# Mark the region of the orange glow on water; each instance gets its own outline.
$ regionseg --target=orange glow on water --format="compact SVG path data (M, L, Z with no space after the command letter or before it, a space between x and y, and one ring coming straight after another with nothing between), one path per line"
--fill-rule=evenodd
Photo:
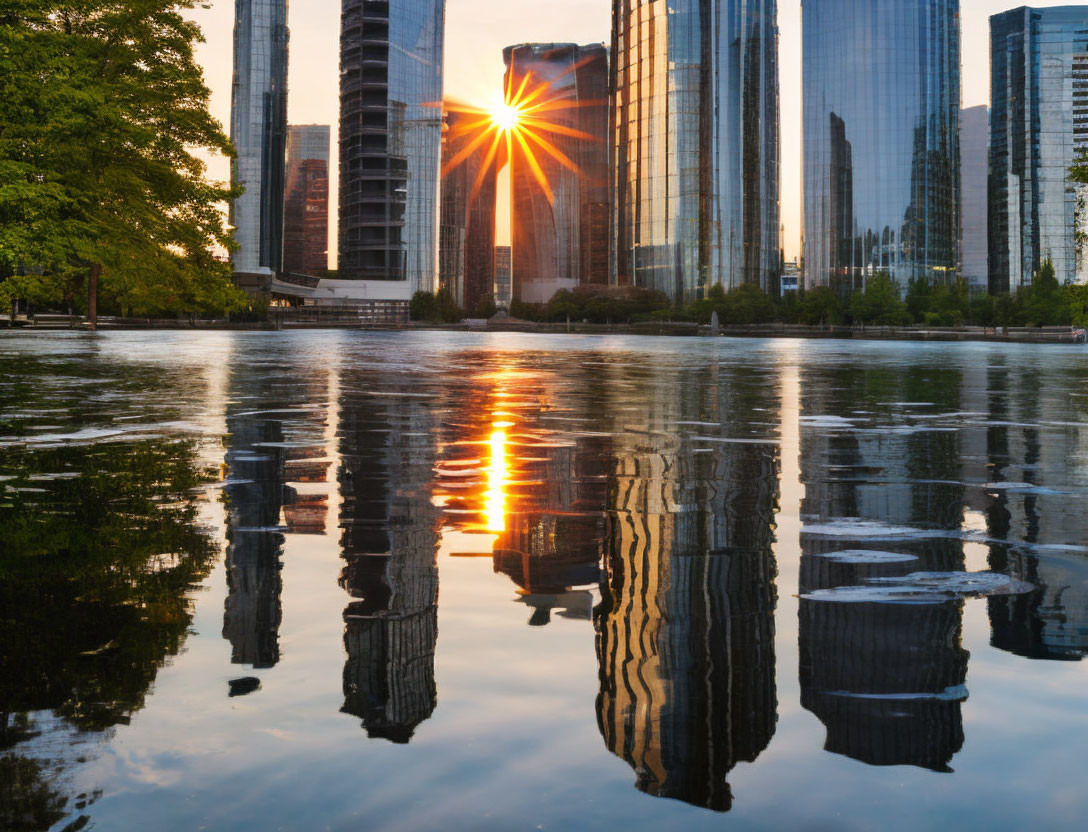
M508 423L497 423L489 441L491 451L486 498L486 511L487 531L494 533L506 532L506 487L509 482L509 463L507 453L507 435L505 429L497 425Z

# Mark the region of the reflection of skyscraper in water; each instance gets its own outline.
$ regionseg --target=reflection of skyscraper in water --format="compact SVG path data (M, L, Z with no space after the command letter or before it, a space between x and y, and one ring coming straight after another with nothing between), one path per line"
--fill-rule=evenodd
M739 761L753 762L770 742L777 718L773 651L776 566L772 551L779 468L774 444L709 443L652 428L643 434L623 433L611 483L611 526L601 603L595 616L601 688L597 704L599 726L607 747L637 771L637 788L651 795L671 798L720 811L729 810L733 798L726 777Z
M278 525L287 490L284 480L285 454L281 422L264 415L228 414L229 448L225 456L230 478L226 490L229 499L227 569L228 595L225 606L223 637L231 642L233 663L269 669L279 662L278 630L281 620L281 555L285 537ZM260 409L252 401L244 400L235 405L243 410Z
M354 599L345 610L345 646L348 656L343 679L345 702L342 711L361 719L369 736L401 743L409 742L417 726L431 715L436 704L434 659L437 636L438 572L436 562L438 517L430 502L429 484L434 460L431 417L425 405L412 397L383 399L361 392L373 389L372 379L348 376L343 383L354 391L342 397L341 436L342 549L345 563L340 583Z
M436 470L434 497L444 514L443 523L465 535L460 544L476 550L457 554L491 558L495 572L506 575L517 587L517 600L531 609L529 624L536 626L548 625L554 616L591 621L594 602L593 590L599 585L610 472L611 437L578 429L590 422L595 385L576 379L577 370L566 373L500 371L477 374L471 383L451 392L447 405L459 417L447 423L442 433L442 459ZM479 354L469 353L459 357L467 367L479 360Z
M1083 545L1084 497L1062 487L1078 480L1077 459L1067 453L1068 443L1047 442L1041 403L1054 399L1034 369L993 365L987 371L990 394L989 424L971 429L984 435L988 469L992 472L986 510L991 568L1035 585L1038 589L1027 595L988 599L993 646L1030 659L1078 661L1088 655L1088 557L1074 547Z
M909 603L801 599L800 606L800 679L803 705L827 727L826 750L874 765L911 765L944 772L964 741L961 709L969 655L961 646L962 603ZM959 436L953 432L902 429L863 430L851 425L830 426L815 421L803 427L801 462L806 494L802 514L816 526L801 535L800 593L863 584L868 578L899 577L918 572L955 572L964 570L963 542L945 533L962 527L964 493L956 478ZM887 397L886 379L853 373L851 378L813 378L803 398L802 415L818 417L828 413L873 412L872 394ZM949 400L936 406L957 409L958 377L953 372L942 386ZM909 397L912 379L906 378L904 389L891 392ZM890 413L875 416L880 421L896 418Z
M522 463L525 468L516 475L522 484L505 518L505 530L500 533L493 550L494 571L506 574L519 588L522 602L534 610L529 623L535 626L546 625L555 609L564 617L590 619L593 605L592 593L587 588L599 584L607 498L607 481L601 474L608 458L610 441L603 437L578 437L573 443L533 450L534 461Z
M301 406L321 395L312 384L298 384L258 375L260 371L242 360L232 372L231 398L227 416L229 439L225 460L229 475L225 489L229 506L227 521L228 547L226 561L228 596L225 603L223 637L232 644L232 663L272 668L280 659L278 632L281 621L281 557L287 532L323 532L327 500L321 495L301 497L288 481L319 481L327 468L320 436L324 428L324 411L301 407L292 414L292 406ZM288 525L280 525L283 513L288 513Z

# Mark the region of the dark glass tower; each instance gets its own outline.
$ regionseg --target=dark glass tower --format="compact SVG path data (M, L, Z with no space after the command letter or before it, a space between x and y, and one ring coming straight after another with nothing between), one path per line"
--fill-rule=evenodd
M1088 5L1035 9L1024 7L991 17L991 73L992 95L989 233L990 247L990 288L992 292L1016 291L1020 286L1029 285L1044 260L1051 259L1060 282L1087 282L1088 272L1083 266L1076 235L1085 230L1084 210L1079 206L1087 191L1070 181L1068 172L1077 152L1088 149Z
M614 0L611 80L614 184L613 282L661 290L677 301L702 297L715 283L730 288L746 282L772 290L780 265L778 29L776 0L675 0L669 4L647 0Z
M443 59L445 0L420 0L392 3L382 0L342 0L341 65L340 194L339 269L341 278L409 282L413 290L434 290L437 274L438 237L437 232L442 121Z
M530 140L523 147L518 141L512 145L511 192L512 219L511 240L513 299L528 302L547 302L557 290L585 284L608 284L609 197L608 138L608 55L604 44L523 44L505 49L506 88L517 92L528 78L527 94L531 96L538 85L546 84L549 90L538 99L548 102L538 118L578 134L572 135L539 131L578 168L570 169ZM525 150L530 147L551 189L550 194L539 184Z
M280 270L282 264L287 116L287 77L288 55L287 0L235 0L234 57L231 121L231 138L238 154L232 166L232 181L245 187L245 192L231 204L230 218L238 248L231 258L235 273L241 275L269 275Z
M958 0L804 0L803 7L804 255L807 286L839 284L859 286L877 271L888 271L904 288L913 277L947 281L957 272L959 201L960 16Z

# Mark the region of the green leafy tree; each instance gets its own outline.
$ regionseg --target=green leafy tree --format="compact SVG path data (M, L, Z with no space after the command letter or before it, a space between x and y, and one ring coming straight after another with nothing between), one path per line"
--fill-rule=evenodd
M912 321L919 323L923 322L931 309L933 290L933 285L926 277L910 279L905 301L908 312Z
M213 251L233 246L221 206L240 192L224 184L208 182L199 151L232 155L230 143L208 109L209 93L193 50L202 37L199 27L184 16L199 0L74 0L66 3L20 0L0 11L0 251L9 259L41 268L37 281L46 295L72 300L86 288L89 318L95 323L99 285L107 302L140 313L222 313L244 305L244 296L231 285L229 266L215 257ZM5 294L30 291L25 284L6 288Z
M481 319L489 319L496 315L498 310L493 296L485 296L478 299L472 311L473 317Z
M578 300L573 293L568 290L564 289L557 292L547 304L547 316L550 321L580 320L585 317L584 307Z
M438 321L446 323L457 323L464 319L464 311L459 307L450 291L446 289L440 289L435 298L435 311Z
M886 272L878 272L867 280L864 291L854 291L850 301L850 314L852 319L858 323L888 326L901 325L908 322L907 308L900 298L899 284Z
M1066 299L1073 325L1083 328L1088 327L1088 286L1082 285L1065 287Z
M743 284L728 292L725 296L719 318L725 324L747 325L768 323L775 320L776 310L774 302L769 295L757 286L750 284Z
M437 314L437 309L436 300L434 294L424 291L417 291L413 296L411 300L409 309L411 319L415 321L431 321L435 319Z
M1023 315L1027 326L1057 326L1071 324L1071 314L1065 298L1057 279L1053 263L1048 259L1042 265L1034 277L1031 285L1025 292Z
M800 323L812 326L821 325L827 326L841 323L843 318L843 307L838 295L832 288L825 286L821 286L805 291L799 302L800 310Z
M996 326L995 297L987 293L977 293L971 297L969 308L969 319L975 326L990 327Z

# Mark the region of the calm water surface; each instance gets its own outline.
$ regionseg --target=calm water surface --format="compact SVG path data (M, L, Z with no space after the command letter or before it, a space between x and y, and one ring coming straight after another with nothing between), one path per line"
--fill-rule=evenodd
M436 334L143 333L139 334L0 336L0 828L24 830L694 829L1083 828L1088 789L1088 355L1083 348Z

